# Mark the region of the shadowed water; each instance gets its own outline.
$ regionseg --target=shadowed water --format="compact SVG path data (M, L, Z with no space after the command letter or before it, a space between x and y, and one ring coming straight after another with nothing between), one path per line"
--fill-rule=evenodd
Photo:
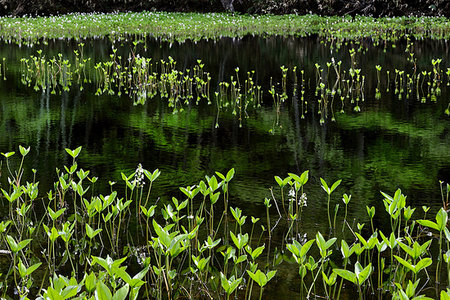
M442 94L435 100L422 103L412 94L409 99L395 95L393 85L387 93L384 75L380 100L374 97L377 84L375 65L381 65L384 71L398 69L412 72L413 65L407 61L406 42L398 42L395 47L373 46L369 40L353 47L365 49L355 55L357 64L365 76L365 100L359 104L361 112L354 112L354 103L346 103L342 114L340 100L336 99L321 123L315 93L315 63L326 69L326 62L342 60L343 69L349 69L351 43L333 49L313 37L305 39L247 37L237 40L201 41L196 43L172 44L149 41L135 52L157 60L172 57L180 69L190 68L201 59L212 78L212 91L216 90L218 81L229 80L237 66L241 75L255 69L255 79L265 93L263 107L247 109L248 117L241 120L229 110L222 110L217 118L217 108L205 103L190 106L175 115L158 96L142 105L134 106L128 96L95 96L95 86L87 84L82 92L75 84L69 92L53 95L46 91L37 91L20 83L20 58L34 55L41 48L48 58L60 52L69 58L78 47L76 42L54 41L45 46L26 48L13 45L1 45L0 52L6 59L7 67L6 80L0 82L0 152L17 151L19 145L32 146L24 165L30 177L32 168L36 169L41 193L52 186L57 177L55 169L72 163L64 149L84 146L78 161L82 168L91 170L91 175L98 176L97 192L108 192L108 181L116 181L119 189L123 189L121 173L131 174L140 162L148 170L160 169L162 173L155 183L153 195L165 202L173 196L182 197L177 187L197 184L206 175L213 175L214 171L226 172L234 166L236 174L230 186L230 205L242 208L244 213L265 217L264 197L271 197L269 187L278 192L274 175L285 177L289 171L297 174L309 169L311 178L305 188L309 203L303 214L302 232L312 236L318 230L327 232L326 194L320 189L319 176L330 182L343 179L332 199L332 208L338 202L343 208L342 193L352 194L348 219L356 218L360 222L368 220L365 206L374 206L380 214L384 209L380 190L392 194L398 187L408 196L407 205L418 207L422 205L432 206L433 214L441 205L439 180L450 181L450 120L445 111L449 104L450 90L443 79ZM288 81L289 99L282 105L278 115L268 92L270 82L280 82L282 65L305 71L305 98L308 102L308 110L302 114L302 103L298 96L292 96L294 87L292 79ZM450 64L449 43L437 41L415 41L414 50L418 69L432 70L431 59L442 58L441 69L445 70ZM111 42L104 40L85 40L84 55L95 61L107 60L111 51ZM287 298L297 290L286 279L278 296ZM123 57L129 56L130 42L124 41L115 45ZM375 221L382 229L384 220L376 214ZM2 176L2 186L6 186L6 176ZM8 174L3 164L1 173Z

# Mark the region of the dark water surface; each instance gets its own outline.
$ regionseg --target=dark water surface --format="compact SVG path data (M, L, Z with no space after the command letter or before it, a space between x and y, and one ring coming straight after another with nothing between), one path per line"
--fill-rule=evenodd
M213 175L215 171L225 172L234 167L237 172L230 186L230 205L242 207L245 214L265 217L264 197L270 197L269 188L277 186L273 175L285 177L288 172L299 173L310 169L310 180L305 187L309 206L304 210L302 231L312 237L317 230L327 232L326 195L320 187L320 176L330 182L342 178L342 184L333 195L332 208L338 202L343 208L342 193L353 194L349 208L349 219L356 218L359 222L368 221L365 205L377 207L376 222L383 228L386 219L380 190L392 195L398 187L408 196L406 204L416 207L428 204L435 212L441 205L439 180L450 181L450 117L444 113L449 103L450 89L443 81L441 94L435 102L422 103L413 96L399 100L392 85L388 93L383 87L381 100L374 98L377 81L375 65L381 65L384 71L398 69L412 72L413 65L407 61L406 42L402 41L384 51L382 46L374 47L369 40L362 43L365 53L357 52L356 59L358 66L366 76L364 102L360 103L361 112L354 112L354 104L346 104L343 115L338 100L321 125L315 102L315 64L319 63L326 70L326 62L342 60L343 69L349 69L351 44L345 45L338 51L314 38L302 39L273 37L269 38L246 37L239 40L202 41L197 43L171 44L148 41L146 49L139 45L138 54L158 60L173 57L180 69L189 68L200 58L213 79L213 90L217 89L217 81L228 80L238 66L241 74L255 69L255 79L265 92L263 107L248 109L248 117L241 121L229 111L222 111L216 128L216 108L204 104L191 106L181 113L173 114L163 99L155 98L135 107L127 96L94 96L94 86L86 85L82 92L74 85L70 92L54 95L24 86L20 80L19 61L42 48L49 58L60 52L69 57L77 47L76 42L57 41L31 48L4 44L0 46L0 56L7 57L7 81L0 81L0 152L17 151L19 145L31 146L31 151L25 162L26 175L31 176L31 168L36 169L41 192L47 191L57 178L55 169L70 164L71 159L63 149L84 146L78 161L82 168L91 170L91 174L99 177L98 192L109 190L108 181L115 181L123 187L120 173L132 174L140 162L148 170L160 169L162 173L155 183L153 195L164 201L180 194L178 187L197 184L206 175ZM276 124L277 114L268 91L270 78L280 82L282 65L305 70L308 111L301 119L301 103L298 98L292 99L292 80L288 81L289 99L283 104ZM418 70L432 70L431 59L442 58L441 70L450 67L450 49L448 41L415 41L414 49ZM106 40L85 41L85 55L95 61L108 60L112 44ZM298 289L285 280L278 296L287 298ZM130 48L129 42L115 43L120 52L126 56ZM4 164L1 172L7 173ZM3 187L6 180L2 175Z

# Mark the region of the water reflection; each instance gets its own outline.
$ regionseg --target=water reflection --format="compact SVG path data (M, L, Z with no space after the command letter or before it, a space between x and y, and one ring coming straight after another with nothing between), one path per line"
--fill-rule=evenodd
M263 199L270 195L268 188L276 184L272 176L309 170L312 178L306 189L311 201L305 216L306 223L316 230L314 215L325 211L325 198L319 187L319 176L331 180L344 179L338 193L352 193L354 200L349 212L351 217L365 219L365 205L374 205L382 211L380 190L391 192L400 187L414 205L439 205L438 180L450 180L449 119L443 113L448 102L443 101L422 104L414 100L399 101L393 91L383 93L383 99L377 100L370 92L363 104L363 111L359 113L348 107L343 115L338 100L329 108L325 123L321 124L316 101L314 81L305 82L305 99L309 104L307 113L297 96L283 104L278 115L268 94L270 80L281 80L280 66L297 66L304 70L307 78L315 78L315 63L325 66L331 59L342 60L346 68L350 65L348 52L352 45L343 45L339 51L319 43L317 39L267 38L246 37L238 40L226 39L215 42L202 41L195 43L173 44L150 42L136 50L143 56L150 56L156 61L172 56L185 70L201 59L216 82L230 77L237 65L244 72L255 70L255 77L267 95L261 108L252 110L242 123L228 110L221 111L216 129L216 109L207 105L190 105L183 113L173 114L164 101L156 97L142 106L131 106L130 98L104 95L94 97L95 89L87 84L82 91L75 88L57 95L51 95L49 90L38 92L21 84L15 61L35 53L36 48L18 48L6 54L9 65L8 80L1 83L0 148L3 152L16 150L19 144L28 145L33 149L27 162L27 169L37 168L41 191L51 186L56 177L56 169L71 161L63 149L83 146L80 162L81 166L100 178L97 191L107 192L109 180L121 182L121 172L132 173L139 162L149 171L158 168L163 172L155 187L155 193L164 200L178 193L177 187L195 184L206 175L218 171L225 172L233 166L237 172L231 188L232 203L245 209L263 212ZM377 73L365 71L379 64L387 68L409 68L402 42L385 53L382 47L372 47L367 40L362 45L368 48L357 54L357 60L366 77L366 90L375 91ZM424 41L414 43L418 66L429 66L432 57L443 57L445 62L450 60L447 42ZM108 59L112 44L105 40L91 40L85 45L85 55L96 61ZM47 58L62 52L70 58L77 43L57 41L45 47ZM118 48L126 58L130 49L125 42ZM443 85L441 98L448 97L449 89ZM292 81L288 87L292 94ZM335 203L341 202L336 195Z

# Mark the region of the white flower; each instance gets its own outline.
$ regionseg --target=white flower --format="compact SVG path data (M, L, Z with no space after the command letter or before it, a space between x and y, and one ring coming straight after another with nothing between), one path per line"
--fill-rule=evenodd
M294 188L291 188L288 195L290 197L295 197L295 192Z
M145 185L144 178L144 170L141 165L140 162L137 168L135 173L135 177L134 182L135 180L135 185L138 187L143 187L144 183Z
M307 205L307 198L306 193L303 193L300 198L299 201L299 203L298 204L303 207L306 207Z

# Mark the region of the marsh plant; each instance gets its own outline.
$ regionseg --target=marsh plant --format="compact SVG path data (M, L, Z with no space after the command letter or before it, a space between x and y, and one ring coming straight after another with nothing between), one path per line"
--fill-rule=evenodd
M4 214L0 223L0 246L3 254L10 257L10 265L1 272L2 297L17 295L24 299L139 299L143 298L174 299L182 297L224 299L262 297L267 287L278 280L279 264L295 270L301 297L324 297L339 300L343 289L355 289L360 300L372 294L402 299L450 296L445 287L448 283L450 233L448 229L448 207L450 186L441 181L442 207L431 219L415 215L416 209L406 205L406 196L398 189L394 194L382 193L381 198L391 226L390 230L375 228L372 222L376 209L367 206L370 228L359 222L356 227L347 222L347 208L343 217L343 227L336 225L337 208L331 223L330 204L342 192L341 179L329 186L323 178L320 185L327 195L329 233L318 232L313 236L303 235L302 212L308 209L306 191L309 180L308 170L299 175L290 172L286 178L274 177L280 189L271 192L271 199L264 199L267 215L265 224L257 217L248 215L234 204L230 186L235 175L234 168L224 173L218 172L191 186L180 187L178 196L166 201L159 201L152 188L161 174L159 170L151 172L139 164L134 173L122 175L124 189L118 191L111 189L116 185L110 184L111 192L106 195L93 193L97 178L89 171L81 168L82 148L65 149L71 163L56 171L53 188L45 192L39 191L38 170L23 170L23 161L32 149L19 146L19 154L12 152L3 153L2 202L8 213ZM273 232L280 222L288 225L288 231L283 239L282 248L272 250ZM280 219L275 223L269 218L275 208ZM344 193L343 200L346 206L350 203L350 196Z
M187 13L145 12L135 13L130 12L105 14L95 13L78 13L46 17L10 17L6 16L0 18L0 37L3 41L16 43L21 45L46 44L49 40L63 38L76 40L108 36L111 39L119 41L125 40L131 37L138 37L143 40L148 36L161 40L182 42L186 40L217 39L224 37L236 38L250 34L255 35L304 36L316 34L322 37L336 49L343 43L349 40L368 38L376 45L380 44L386 47L389 41L396 41L401 37L407 35L417 38L448 39L450 32L448 19L436 17L416 17L376 18L357 16L353 17L349 15L341 17L323 17L315 15L283 15L279 16L265 15L246 15L222 13Z
M374 69L363 69L357 66L361 55L355 46L348 51L350 66L347 70L342 67L342 61L336 61L333 56L324 68L316 62L313 77L308 79L303 68L298 75L297 67L289 68L282 65L276 75L280 80L270 79L269 87L265 88L257 83L258 74L253 70L243 73L237 66L228 80L213 78L206 65L199 59L192 66L179 68L177 62L170 56L165 60L156 60L136 54L136 47L142 42L134 40L132 48L126 56L119 55L118 49L113 46L108 60L97 62L84 55L84 43L78 43L78 49L74 50L74 58L69 60L60 53L53 57L47 57L42 50L38 50L36 55L21 59L20 64L21 81L25 86L51 94L61 94L75 88L82 90L88 85L98 96L103 95L129 97L133 105L144 105L149 101L162 100L173 113L183 112L187 107L203 105L213 106L216 112L215 126L219 128L219 120L222 113L228 112L237 118L241 127L251 112L272 103L275 117L273 128L281 127L280 118L286 103L301 102L301 119L313 108L320 117L320 123L324 124L327 120L336 121L335 110L345 114L346 109L357 113L363 110L365 99L369 96L366 87L366 75L376 72L377 83L373 97L380 101L392 91L398 99L408 101L413 98L422 103L437 102L442 94L442 86L450 80L449 71L444 74L443 59L431 59L429 68L418 69L415 63L412 72L396 68L392 70L377 64ZM311 83L314 90L314 97L306 96L307 88ZM382 77L386 68L385 79Z

